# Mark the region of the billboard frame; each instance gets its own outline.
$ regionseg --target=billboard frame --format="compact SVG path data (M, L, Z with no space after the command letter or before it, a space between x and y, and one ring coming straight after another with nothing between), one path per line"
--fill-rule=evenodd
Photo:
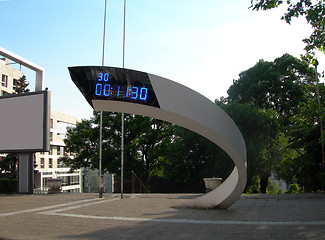
M37 95L43 95L43 106L42 104L43 118L42 124L43 132L42 137L43 141L42 142L41 147L37 148L23 149L25 148L19 148L1 149L1 145L0 148L0 153L29 153L42 152L46 152L50 151L50 91L46 90L42 91L30 92L25 93L0 96L0 101L3 99L14 98L30 96Z

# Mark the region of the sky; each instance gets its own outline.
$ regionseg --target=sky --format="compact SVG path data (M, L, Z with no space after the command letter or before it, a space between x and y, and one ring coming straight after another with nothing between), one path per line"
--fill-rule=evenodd
M151 73L175 81L200 93L212 101L223 96L227 98L227 91L235 79L238 79L240 73L252 67L261 59L272 61L286 53L298 57L304 53L302 39L310 35L311 30L304 19L294 19L291 25L286 24L281 18L286 8L275 9L270 11L258 12L249 9L251 0L163 0L159 1L147 0L126 0L126 25L125 68ZM105 0L59 0L53 1L45 0L0 0L0 43L1 47L45 68L45 79L44 84L51 92L51 106L52 110L84 118L92 117L92 109L71 80L67 67L74 66L102 65L104 13ZM123 16L124 0L107 0L107 11L105 53L104 64L107 66L122 67L123 45ZM35 73L23 66L22 70L30 83L30 89L34 91ZM325 70L325 54L319 54L319 72Z

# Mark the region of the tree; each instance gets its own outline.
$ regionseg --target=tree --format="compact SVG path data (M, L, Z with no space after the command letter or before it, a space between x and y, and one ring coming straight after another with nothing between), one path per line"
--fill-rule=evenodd
M304 186L306 191L315 191L319 190L322 184L321 179L321 175L324 174L324 169L322 166L322 151L320 142L325 140L321 139L320 130L319 107L316 92L316 86L311 84L308 88L309 95L307 103L302 103L301 110L299 114L290 119L291 124L287 130L290 137L290 141L292 148L297 149L297 154L293 162L287 165L294 171L296 180L300 185ZM321 96L325 96L325 89L324 84L319 84ZM325 109L325 104L323 100L322 103L321 109ZM325 115L323 111L322 116L324 120Z
M177 192L204 192L205 188L203 179L209 177L219 177L226 179L229 175L234 167L234 164L227 154L217 146L209 140L187 129L174 125L173 128L173 135L172 140L168 146L166 158L163 165L163 177L174 182Z
M272 170L280 177L289 182L297 182L305 187L305 190L315 190L320 189L321 184L320 180L323 169L320 167L321 155L320 134L319 107L317 100L315 77L315 70L302 61L295 58L287 54L279 58L272 62L268 62L260 61L253 67L240 74L239 79L235 81L228 91L229 96L225 100L228 105L234 102L242 104L246 104L254 105L267 113L270 109L275 113L274 118L278 123L280 127L279 133L270 137L266 142L265 149L261 148L263 154L259 155L259 162L267 162L272 163ZM321 83L320 88L323 96L325 92ZM263 169L258 169L259 175L263 175ZM321 109L324 109L324 103L322 98L322 104ZM253 162L254 166L258 163Z
M305 49L307 53L306 56L310 59L315 53L317 49L325 54L325 30L324 26L325 22L325 3L321 0L312 1L310 0L298 0L294 1L290 0L251 0L251 8L254 10L267 10L271 9L276 8L285 3L288 5L287 12L282 16L282 20L286 20L286 23L291 24L292 18L297 18L300 16L304 17L313 30L312 34L307 38L302 41L306 44Z
M124 174L127 179L133 170L144 183L150 177L155 176L163 181L166 192L178 191L176 192L200 192L204 191L204 185L203 178L208 177L217 177L227 178L234 166L234 165L227 155L217 146L208 140L190 131L172 124L156 119L129 114L125 114L124 162ZM98 168L99 120L99 113L94 111L94 116L89 120L83 120L74 127L68 128L65 142L67 151L74 153L73 157L67 154L59 160L76 169L82 167ZM103 170L120 176L120 155L121 113L115 113L103 112Z
M17 154L12 153L8 154L7 153L6 157L0 159L0 177L5 178L15 179L17 176L17 162L18 158Z
M277 152L275 148L275 141L279 133L279 127L275 112L271 109L266 111L259 108L260 107L245 103L240 104L235 101L226 104L217 101L217 104L233 119L243 135L245 141L247 153L247 160L248 176L246 190L247 190L253 185L255 180L259 178L260 191L265 194L268 180L274 168L275 162L278 161L278 156L276 156Z
M14 82L14 94L18 94L26 92L27 92L31 91L28 89L29 84L26 79L26 77L24 74L23 76Z
M227 102L237 101L239 103L249 103L264 109L273 109L280 117L283 125L286 126L289 118L299 112L300 102L307 102L307 97L305 88L309 83L314 82L315 71L304 62L288 54L284 54L283 56L274 60L274 62L268 62L261 60L253 67L239 74L239 79L234 81L227 92L228 94Z
M124 153L125 169L124 167L125 176L131 176L131 172L135 171L140 179L146 180L152 172L159 171L159 159L165 151L166 141L169 141L169 130L170 124L156 119L130 114L125 114L125 122ZM74 169L85 167L98 168L99 150L99 113L94 111L94 116L89 120L83 120L74 127L68 128L67 133L67 137L65 140L67 151L75 154L74 158L66 155L60 160L70 165ZM103 112L103 143L102 148L103 170L120 176L120 171L121 113Z

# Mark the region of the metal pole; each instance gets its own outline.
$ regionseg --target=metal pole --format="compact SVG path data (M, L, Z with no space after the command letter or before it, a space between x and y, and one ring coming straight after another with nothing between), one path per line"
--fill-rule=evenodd
M100 127L99 125L100 130L100 134L99 153L99 174L100 178L99 185L99 198L102 198L103 196L103 184L102 165L102 118L103 114L101 110L100 113ZM104 20L103 39L102 59L102 66L104 66L105 45L105 38L106 20L106 16L107 0L105 0Z
M107 4L107 0L105 0L105 4L104 17L104 22L103 37L103 41L102 56L102 66L104 66L104 62L105 48L105 44L106 28L106 14Z
M125 36L126 20L126 0L124 0L124 14L123 29L123 67L124 69L125 57Z
M123 189L124 181L124 113L122 113L122 123L120 124L122 124L121 128L122 126L121 137L121 199L123 199L123 195L124 191L123 193L124 187Z
M123 199L123 193L124 187L123 189L124 181L124 114L122 111L121 128L121 199ZM122 65L124 70L125 58L125 32L126 14L126 0L124 0L124 11L123 30L123 63Z
M102 175L102 115L103 115L101 110L100 113L100 136L99 153L99 174L100 178L99 185L99 198L102 198L103 196L103 189L102 178L103 180Z
M319 110L320 126L321 138L322 156L322 166L325 167L325 154L324 145L323 128L322 116L321 107L320 95L319 86L317 69L318 63L317 58L315 64L315 68L316 74L315 72L316 80L317 92L318 100Z

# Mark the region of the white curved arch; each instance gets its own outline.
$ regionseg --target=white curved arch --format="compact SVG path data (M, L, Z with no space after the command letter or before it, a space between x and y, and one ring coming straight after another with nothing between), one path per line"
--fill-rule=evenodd
M245 187L247 179L246 152L245 142L238 128L231 118L220 108L215 104L200 94L182 85L164 78L155 75L149 74L148 75L160 106L160 108L134 103L120 101L104 100L92 100L92 105L96 111L109 111L130 113L147 116L167 121L179 125L195 132L210 140L214 143L219 146L228 154L235 164L233 171L229 176L219 187L208 193L196 199L190 201L186 205L191 207L206 208L218 208L225 209L232 205L241 195Z

